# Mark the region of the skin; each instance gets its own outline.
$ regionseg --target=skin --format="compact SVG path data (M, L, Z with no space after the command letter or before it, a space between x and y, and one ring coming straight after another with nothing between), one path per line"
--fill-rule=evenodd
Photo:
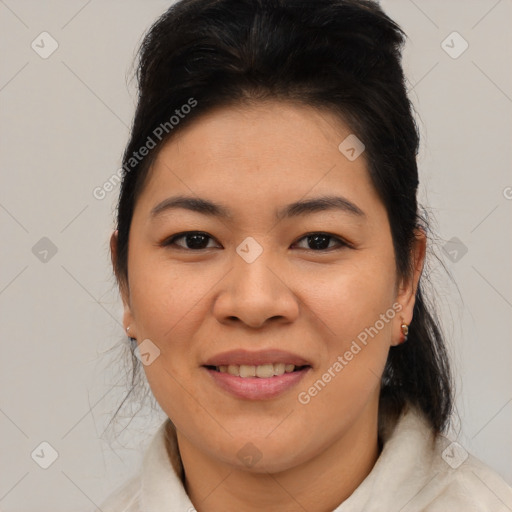
M377 418L380 380L390 347L401 342L401 322L411 323L416 290L424 262L426 235L419 230L413 252L414 271L406 280L397 279L395 259L387 213L370 180L364 155L350 162L337 148L351 131L334 115L305 106L271 101L250 106L217 109L183 129L162 148L134 210L129 242L128 284L120 275L125 325L139 342L149 338L160 350L160 356L143 369L157 401L175 425L190 498L198 512L225 510L266 511L330 511L346 499L368 475L378 457ZM250 350L281 348L308 359L313 367L297 386L274 399L253 402L231 396L215 385L201 365L211 356L237 347ZM297 394L313 385L363 331L397 303L403 308L306 406L298 402ZM275 221L275 211L296 200L336 194L348 199L366 213L362 218L336 209ZM150 210L163 200L178 193L222 203L232 211L230 219L220 219L183 209L170 210L151 220ZM205 231L211 238L204 239L205 249L190 249L185 238L177 239L174 246L160 246L161 242L182 231ZM264 250L250 265L236 253L237 246L250 235ZM258 463L248 468L236 454L250 441L262 456ZM315 249L304 236L316 232L329 233L324 250ZM335 236L350 243L352 247L339 245ZM111 239L114 260L116 232Z

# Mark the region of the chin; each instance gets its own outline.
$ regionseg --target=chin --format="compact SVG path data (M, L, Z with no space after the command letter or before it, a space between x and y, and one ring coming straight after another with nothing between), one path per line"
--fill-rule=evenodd
M251 436L249 435L237 438L237 440L229 442L229 446L225 446L222 454L218 453L218 457L224 460L229 464L236 467L236 469L245 471L256 474L277 473L285 471L298 465L308 460L308 455L305 450L303 437L299 436L297 440L291 439L289 431L284 431L285 437L280 439L277 435L274 440L264 436ZM300 453L298 450L299 446L301 449Z

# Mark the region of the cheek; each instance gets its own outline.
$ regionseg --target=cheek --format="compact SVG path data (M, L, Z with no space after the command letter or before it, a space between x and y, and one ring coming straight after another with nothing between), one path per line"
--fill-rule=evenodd
M195 401L189 398L196 395L194 372L197 368L197 355L191 348L191 344L208 314L209 306L206 299L208 292L223 275L208 268L198 271L197 266L178 264L157 259L151 254L135 248L131 254L129 273L130 279L130 295L132 311L136 322L139 342L148 339L158 347L159 355L151 364L143 366L148 382L155 397L171 418L179 424L182 417L194 417L201 414Z
M146 255L142 252L138 255L134 250L133 265L130 269L130 293L133 313L136 319L138 332L143 336L160 341L164 348L171 342L189 338L187 334L194 332L201 323L201 317L205 315L207 306L205 299L208 292L219 278L206 268L199 270L197 266L176 263L156 258L150 254Z
M304 299L312 310L324 323L328 327L327 331L331 337L338 341L345 342L358 336L364 329L374 325L379 319L381 314L385 314L393 306L395 281L394 268L394 262L391 257L377 259L369 256L352 263L331 269L328 278L320 280L309 280L310 286L304 290ZM379 321L378 329L389 333L391 329L390 321L383 326Z
M311 304L315 314L330 328L324 331L324 350L320 366L315 373L301 388L297 397L298 407L307 418L316 417L322 425L329 425L328 430L334 435L354 421L368 402L378 396L381 378L388 354L395 311L393 307L393 278L382 273L375 273L368 269L368 273L362 272L339 275L327 286L318 289Z
M393 256L383 251L378 259L370 255L346 266L337 268L330 277L310 289L308 305L326 328L323 333L325 343L319 370L301 391L305 392L303 403L307 402L309 408L317 414L329 414L329 403L337 403L348 414L357 409L377 390L386 361L390 345L393 322L396 313L393 308L395 275Z

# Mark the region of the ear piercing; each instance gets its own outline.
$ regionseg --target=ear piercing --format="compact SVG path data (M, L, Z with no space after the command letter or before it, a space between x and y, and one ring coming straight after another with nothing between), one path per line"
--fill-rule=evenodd
M401 325L402 339L401 337L400 343L407 341L409 332L409 325L404 322Z

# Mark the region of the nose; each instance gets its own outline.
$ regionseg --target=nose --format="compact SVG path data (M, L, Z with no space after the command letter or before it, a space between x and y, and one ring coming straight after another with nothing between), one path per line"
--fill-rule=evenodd
M286 278L282 265L278 265L275 258L271 257L266 250L254 261L249 264L236 254L233 263L234 267L221 282L222 286L218 294L213 308L214 314L219 322L224 323L240 322L252 328L260 328L270 322L292 323L297 318L299 311L299 302Z

